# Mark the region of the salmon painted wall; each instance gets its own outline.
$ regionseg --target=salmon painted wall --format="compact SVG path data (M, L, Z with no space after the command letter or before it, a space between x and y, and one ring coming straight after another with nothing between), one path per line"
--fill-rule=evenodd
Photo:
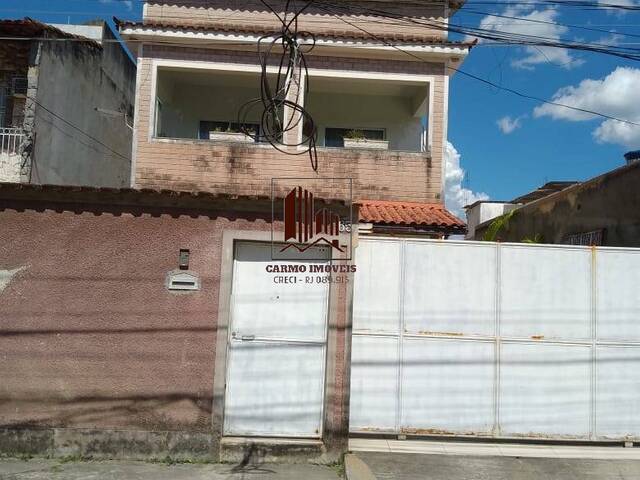
M119 429L210 431L222 238L223 229L267 230L271 226L264 217L200 214L182 215L178 212L143 212L138 209L64 208L43 204L5 204L0 210L0 401L0 426L35 426ZM190 268L201 276L201 291L187 294L170 293L165 287L166 273L177 268L180 248L191 249Z

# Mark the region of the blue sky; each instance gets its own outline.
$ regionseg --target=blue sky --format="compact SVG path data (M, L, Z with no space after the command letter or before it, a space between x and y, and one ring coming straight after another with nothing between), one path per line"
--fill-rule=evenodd
M486 192L492 199L506 200L537 187L548 180L583 180L623 164L622 154L634 147L640 149L640 129L636 127L625 137L614 130L625 127L608 124L609 132L602 130L593 134L603 122L602 118L581 119L575 112L549 108L536 109L540 104L480 84L457 73L451 85L449 128L449 139L461 156L461 163L466 172L465 185L475 192ZM490 80L500 85L550 100L562 87L580 87L581 82L590 79L579 88L562 96L562 103L595 110L632 121L640 120L640 67L637 62L599 54L574 51L544 51L549 61L537 52L515 47L498 47L486 45L481 42L472 52L461 68L465 71ZM520 23L518 30L544 28L543 32L531 31L530 34L558 35L563 39L613 44L640 42L639 38L624 36L619 34L640 34L640 12L617 13L569 8L552 9L537 6L508 14L523 18L552 20L558 23L615 31L618 35L576 29ZM505 31L513 27L508 20L465 13L464 9L452 18L452 23L476 26L482 21L486 27ZM507 134L499 129L497 122L504 117L519 119L519 127ZM474 10L503 14L507 8L478 6ZM602 82L620 66L636 70L622 71Z
M550 180L579 180L588 178L621 165L623 152L640 147L640 128L611 123L603 125L603 119L591 118L551 108L537 108L541 103L523 99L456 74L450 86L449 139L451 143L449 191L452 208L459 209L460 204L475 200L481 192L495 200L507 200L533 189ZM542 51L523 48L494 46L481 42L473 51L461 69L506 87L549 100L557 94L564 103L599 111L618 117L640 122L640 64L600 54L552 49ZM629 46L640 47L640 37L629 37L621 34L640 34L640 12L613 13L602 10L544 7L538 1L529 6L475 4L472 0L451 21L455 23L505 31L509 30L570 40L618 44L637 43ZM0 13L5 18L31 17L49 22L78 23L94 18L140 18L142 3L136 0L3 0ZM551 22L542 24L497 18L481 14L485 12ZM557 25L568 24L599 29L613 33L596 32ZM640 4L640 0L608 0L608 3ZM571 90L557 91L567 87L575 87Z

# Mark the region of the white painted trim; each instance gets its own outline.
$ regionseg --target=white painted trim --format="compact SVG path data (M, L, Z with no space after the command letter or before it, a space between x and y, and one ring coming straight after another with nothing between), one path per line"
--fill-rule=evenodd
M435 86L435 82L430 80L429 85L429 98L428 115L427 122L428 120L427 129L427 134L426 147L428 152L432 157L433 133L433 118L434 108Z
M432 83L435 77L433 75L411 74L403 74L382 72L343 70L320 69L316 68L308 68L309 77L348 78L353 79L376 80L381 80L399 82Z
M258 64L226 63L221 62L199 61L178 60L154 59L153 61L155 70L159 67L171 67L183 69L214 70L237 72L250 72L261 73L261 66ZM275 66L267 66L267 73L277 73L279 69Z
M166 28L159 28L140 26L136 27L125 27L120 33L122 37L132 36L149 41L154 38L171 38L181 40L203 40L220 42L221 46L229 42L253 44L257 43L261 36L256 35L216 33L197 31L173 30ZM392 46L371 42L334 39L318 39L315 45L324 47L343 48L392 52L401 49L405 51L417 53L430 53L449 56L467 56L471 48L464 46L448 46L430 45L400 44ZM265 37L263 41L267 42L274 37Z
M149 103L149 117L148 136L147 140L150 144L155 135L155 112L156 108L157 86L157 62L153 59L151 66L151 83Z

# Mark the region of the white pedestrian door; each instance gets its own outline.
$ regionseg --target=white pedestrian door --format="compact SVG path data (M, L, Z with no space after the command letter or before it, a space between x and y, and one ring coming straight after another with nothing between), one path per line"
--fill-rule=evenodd
M304 282L309 273L269 273L266 266L304 265L308 270L310 265L325 264L329 262L303 260L299 252L291 253L292 261L271 261L271 244L244 242L236 244L235 250L228 355L224 426L224 435L303 437L320 437L323 408L327 313L329 290L326 284ZM317 250L309 253L321 259Z

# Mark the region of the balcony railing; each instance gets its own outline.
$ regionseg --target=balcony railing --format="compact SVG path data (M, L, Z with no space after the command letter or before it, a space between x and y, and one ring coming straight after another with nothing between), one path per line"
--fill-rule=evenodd
M0 155L15 155L20 153L20 148L25 135L21 128L0 128Z

